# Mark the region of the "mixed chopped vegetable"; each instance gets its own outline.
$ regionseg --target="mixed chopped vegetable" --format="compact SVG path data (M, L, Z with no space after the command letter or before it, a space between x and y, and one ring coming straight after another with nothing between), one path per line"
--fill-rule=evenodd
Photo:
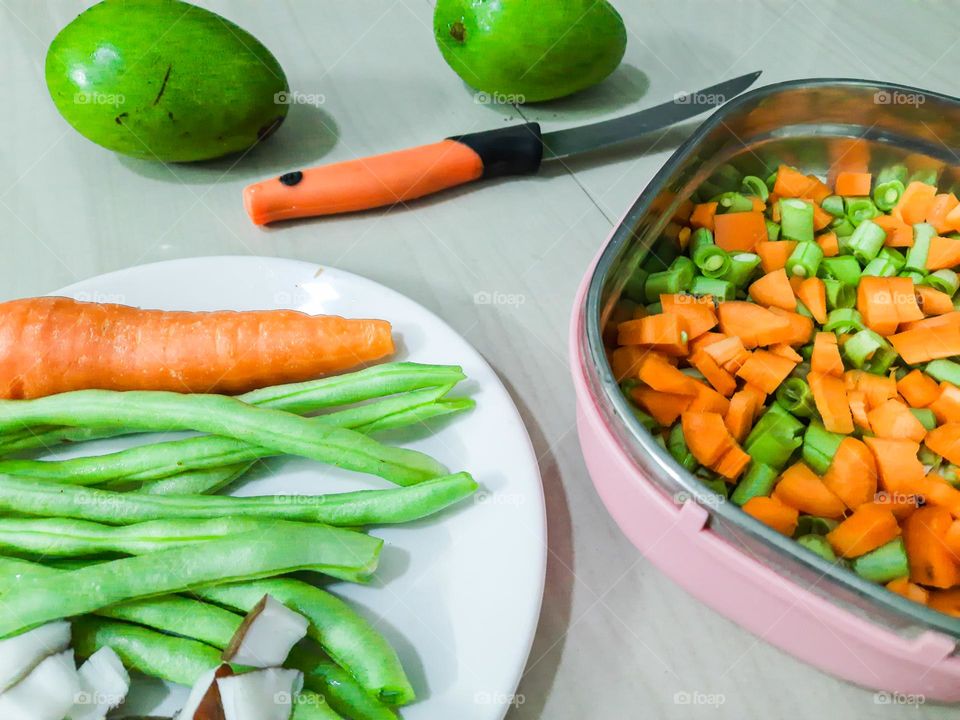
M651 255L630 276L605 330L612 370L637 417L681 465L747 513L830 562L843 564L860 576L912 600L960 618L960 294L960 201L953 192L938 192L936 172L894 164L875 175L862 168L834 173L829 182L782 164L770 177L742 176L726 165L737 185L697 202L682 202L672 220L669 247Z

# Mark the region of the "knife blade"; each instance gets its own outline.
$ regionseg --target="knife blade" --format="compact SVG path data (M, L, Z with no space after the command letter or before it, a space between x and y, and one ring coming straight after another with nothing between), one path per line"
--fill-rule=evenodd
M662 129L721 105L750 86L760 75L759 70L691 93L678 93L671 101L614 119L542 134L538 123L533 122L492 130L451 137L436 143L380 155L289 172L274 178L249 185L243 191L244 207L254 223L260 225L283 220L359 211L402 203L479 179L537 173L541 163L624 143L655 130Z

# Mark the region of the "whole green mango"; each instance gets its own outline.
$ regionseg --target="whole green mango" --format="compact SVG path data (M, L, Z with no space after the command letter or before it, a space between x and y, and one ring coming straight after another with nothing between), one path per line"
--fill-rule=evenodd
M626 46L626 29L618 12L605 0L437 0L434 16L434 30L436 41L445 60L466 83L476 89L495 96L504 96L505 102L534 102L562 97L594 85L609 75L621 62Z
M249 33L215 13L177 0L104 0L79 15L56 36L47 53L45 71L47 86L58 111L79 133L105 148L133 157L170 162L206 160L246 149L273 132L283 121L288 111L286 75L273 55Z

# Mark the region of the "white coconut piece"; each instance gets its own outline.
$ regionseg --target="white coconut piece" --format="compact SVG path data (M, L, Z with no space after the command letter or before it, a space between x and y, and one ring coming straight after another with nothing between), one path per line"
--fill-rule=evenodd
M281 666L286 660L292 647L306 635L309 624L307 619L287 607L269 595L265 595L255 607L248 613L223 654L224 661L249 667L264 668Z
M62 720L72 707L75 699L80 691L80 679L75 665L73 649L46 657L21 681L0 695L0 717L4 720Z
M68 715L67 720L103 720L109 711L123 703L130 688L130 678L119 657L111 647L103 647L88 658L78 671L81 688L77 696L73 707Z
M290 720L293 708L293 702L303 685L303 675L300 671L278 668L270 668L217 679L225 720Z
M24 633L0 641L0 694L24 678L46 658L64 651L69 647L71 640L71 627L67 621L58 621L41 626Z

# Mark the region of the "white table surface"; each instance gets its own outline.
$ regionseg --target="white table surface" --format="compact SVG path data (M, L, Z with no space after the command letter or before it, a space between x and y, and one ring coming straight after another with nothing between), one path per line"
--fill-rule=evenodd
M638 109L736 75L762 68L761 83L818 75L890 80L960 95L956 3L927 1L753 0L617 0L630 34L624 64L601 86L569 99L542 106L487 105L475 102L473 94L443 63L432 41L430 0L205 0L201 2L255 34L277 55L295 92L324 96L322 106L297 105L277 135L242 159L173 167L120 158L80 138L56 113L42 80L45 49L58 30L89 3L80 1L0 0L0 56L3 108L0 117L0 298L37 295L93 274L170 258L225 254L272 255L310 260L360 273L408 295L442 316L481 351L504 379L523 414L540 457L549 513L549 567L541 622L510 720L606 718L795 718L956 717L956 708L878 706L873 693L830 678L774 649L698 603L644 561L610 520L587 478L574 430L574 404L566 357L567 322L575 287L611 227L672 151L678 135L670 132L617 153L570 161L535 178L494 182L402 208L262 230L251 225L240 207L240 190L247 182L318 161L337 161L436 140L449 135L496 127L522 118L540 120L547 130ZM722 705L683 705L674 700L680 692L717 695ZM477 293L515 295L513 303L477 304Z

